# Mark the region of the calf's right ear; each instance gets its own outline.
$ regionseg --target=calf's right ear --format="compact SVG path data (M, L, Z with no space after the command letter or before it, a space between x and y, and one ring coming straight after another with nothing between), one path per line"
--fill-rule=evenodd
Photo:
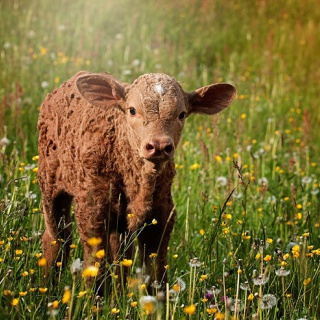
M115 78L108 74L89 74L79 77L76 81L76 85L79 92L84 99L93 105L104 109L109 107L115 104L125 100L125 88L121 83L117 82Z

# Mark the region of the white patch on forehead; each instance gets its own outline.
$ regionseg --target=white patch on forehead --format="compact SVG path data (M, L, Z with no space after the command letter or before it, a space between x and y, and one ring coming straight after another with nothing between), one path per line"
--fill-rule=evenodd
M160 96L161 94L161 96L165 94L165 90L161 84L159 83L155 85L154 84L154 89Z

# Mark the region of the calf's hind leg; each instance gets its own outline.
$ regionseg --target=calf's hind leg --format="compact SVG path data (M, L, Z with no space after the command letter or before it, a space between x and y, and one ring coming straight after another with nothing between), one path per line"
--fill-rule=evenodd
M70 213L72 198L68 193L61 192L53 199L47 199L45 196L42 201L45 218L45 230L42 239L42 248L44 256L47 261L47 268L49 269L55 266L56 262L60 261L65 265L70 252L70 245L72 241L72 235L71 237L72 230Z

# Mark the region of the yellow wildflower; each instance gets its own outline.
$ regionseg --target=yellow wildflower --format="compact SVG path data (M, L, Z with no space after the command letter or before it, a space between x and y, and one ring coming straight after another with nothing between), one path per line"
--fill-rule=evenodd
M272 256L270 255L266 255L263 260L267 262L270 262L272 258Z
M98 268L95 266L91 266L87 267L83 272L82 275L83 278L90 277L96 277L98 274Z
M131 267L133 263L134 262L130 259L125 259L122 261L122 265L126 267Z
M105 251L106 250L102 249L96 252L96 256L98 259L102 259L105 255Z
M19 299L18 298L14 298L11 303L12 306L17 306L19 302Z
M196 311L196 305L192 304L191 305L184 307L183 311L185 311L183 312L189 315L193 315Z
M65 289L62 299L61 303L62 302L64 304L68 303L70 301L71 297L71 291L69 287L65 287Z
M102 239L101 238L93 237L91 239L90 237L87 241L88 244L92 247L98 246L98 245L102 243Z
M38 266L41 267L45 267L47 264L47 262L45 258L42 258L38 260Z

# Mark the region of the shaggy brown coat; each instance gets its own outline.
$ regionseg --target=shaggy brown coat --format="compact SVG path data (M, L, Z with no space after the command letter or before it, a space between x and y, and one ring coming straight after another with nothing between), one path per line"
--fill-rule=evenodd
M72 226L70 212L72 201L75 205L74 210L77 227L83 247L85 265L93 264L96 260L93 252L105 248L108 263L132 256L131 246L133 234L138 237L140 260L151 279L166 283L165 271L167 248L176 215L171 195L171 187L175 172L173 156L180 139L185 118L192 113L214 114L226 108L235 97L235 88L228 84L217 84L204 87L190 93L184 91L176 80L164 74L147 74L140 77L131 85L118 81L108 73L96 74L81 71L48 95L42 104L38 123L39 137L39 167L38 174L42 195L42 204L46 227L43 236L43 252L49 268L53 267L57 259L66 261L69 254L69 245L72 240ZM102 238L102 242L95 248L89 246L87 240L92 237ZM156 270L151 266L150 253L157 253L156 262ZM105 265L101 264L100 275L104 275Z

